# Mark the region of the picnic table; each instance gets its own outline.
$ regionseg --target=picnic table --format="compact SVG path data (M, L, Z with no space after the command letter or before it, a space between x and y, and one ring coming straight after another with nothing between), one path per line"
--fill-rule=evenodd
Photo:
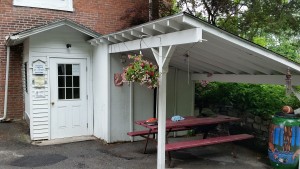
M195 127L212 125L216 124L220 124L239 121L241 119L239 118L222 115L218 115L211 117L197 117L191 116L183 117L186 119L179 121L174 122L170 119L166 119L166 136L171 132L177 131L188 130L195 128ZM183 141L171 143L168 143L168 139L166 138L166 145L165 149L168 153L169 159L169 165L171 161L171 156L170 151L178 150L183 149L202 146L217 144L253 138L253 136L248 134L243 134L231 135L228 131L228 135L224 136L219 136L211 138L200 139L187 141ZM130 136L140 136L146 138L146 142L144 150L145 154L147 146L149 140L156 139L149 136L152 134L156 134L158 131L158 125L155 125L146 123L146 120L142 120L140 121L136 121L135 124L145 127L148 130L128 132L127 134Z

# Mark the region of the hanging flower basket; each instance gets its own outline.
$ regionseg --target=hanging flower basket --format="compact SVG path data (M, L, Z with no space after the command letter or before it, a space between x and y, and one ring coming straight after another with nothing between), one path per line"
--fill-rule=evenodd
M142 85L146 85L148 89L153 89L157 87L158 87L158 80L159 76L158 69L156 65L153 65L153 63L142 59L142 54L138 55L128 55L128 56L129 59L133 59L133 61L130 65L123 69L122 78L123 76L123 82L137 82Z

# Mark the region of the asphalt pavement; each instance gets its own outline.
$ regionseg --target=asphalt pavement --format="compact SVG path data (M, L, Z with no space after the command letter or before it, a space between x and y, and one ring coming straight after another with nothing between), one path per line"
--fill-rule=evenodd
M143 154L144 141L107 144L100 140L85 141L81 142L62 144L57 145L39 146L31 144L29 137L29 130L24 121L16 121L9 123L0 123L0 169L87 169L156 169L156 144L150 143L147 154ZM244 146L236 145L237 158L231 157L232 144L222 144L218 145L195 148L172 152L173 164L174 169L199 169L197 168L207 169L270 169L269 163L266 155L252 150ZM194 139L190 137L188 137L175 138L178 139Z

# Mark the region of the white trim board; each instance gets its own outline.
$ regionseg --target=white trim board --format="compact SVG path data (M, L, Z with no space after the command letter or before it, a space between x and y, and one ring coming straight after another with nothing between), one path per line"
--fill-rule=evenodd
M285 85L286 81L284 80L286 79L285 75L242 75L222 74L214 74L210 76L209 76L206 74L192 74L191 79L195 81L200 80L206 80L210 82L232 82L241 83L260 84L270 84ZM300 75L292 75L292 85L295 86L300 85Z

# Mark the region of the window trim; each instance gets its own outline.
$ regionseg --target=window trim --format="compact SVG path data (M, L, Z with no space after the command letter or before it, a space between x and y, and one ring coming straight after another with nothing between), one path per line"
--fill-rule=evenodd
M54 2L51 0L38 0L40 1L32 0L13 0L13 5L16 6L32 7L39 8L50 9L66 11L74 11L73 4L73 0L65 0L67 4L64 6L56 6L57 2L52 3Z

